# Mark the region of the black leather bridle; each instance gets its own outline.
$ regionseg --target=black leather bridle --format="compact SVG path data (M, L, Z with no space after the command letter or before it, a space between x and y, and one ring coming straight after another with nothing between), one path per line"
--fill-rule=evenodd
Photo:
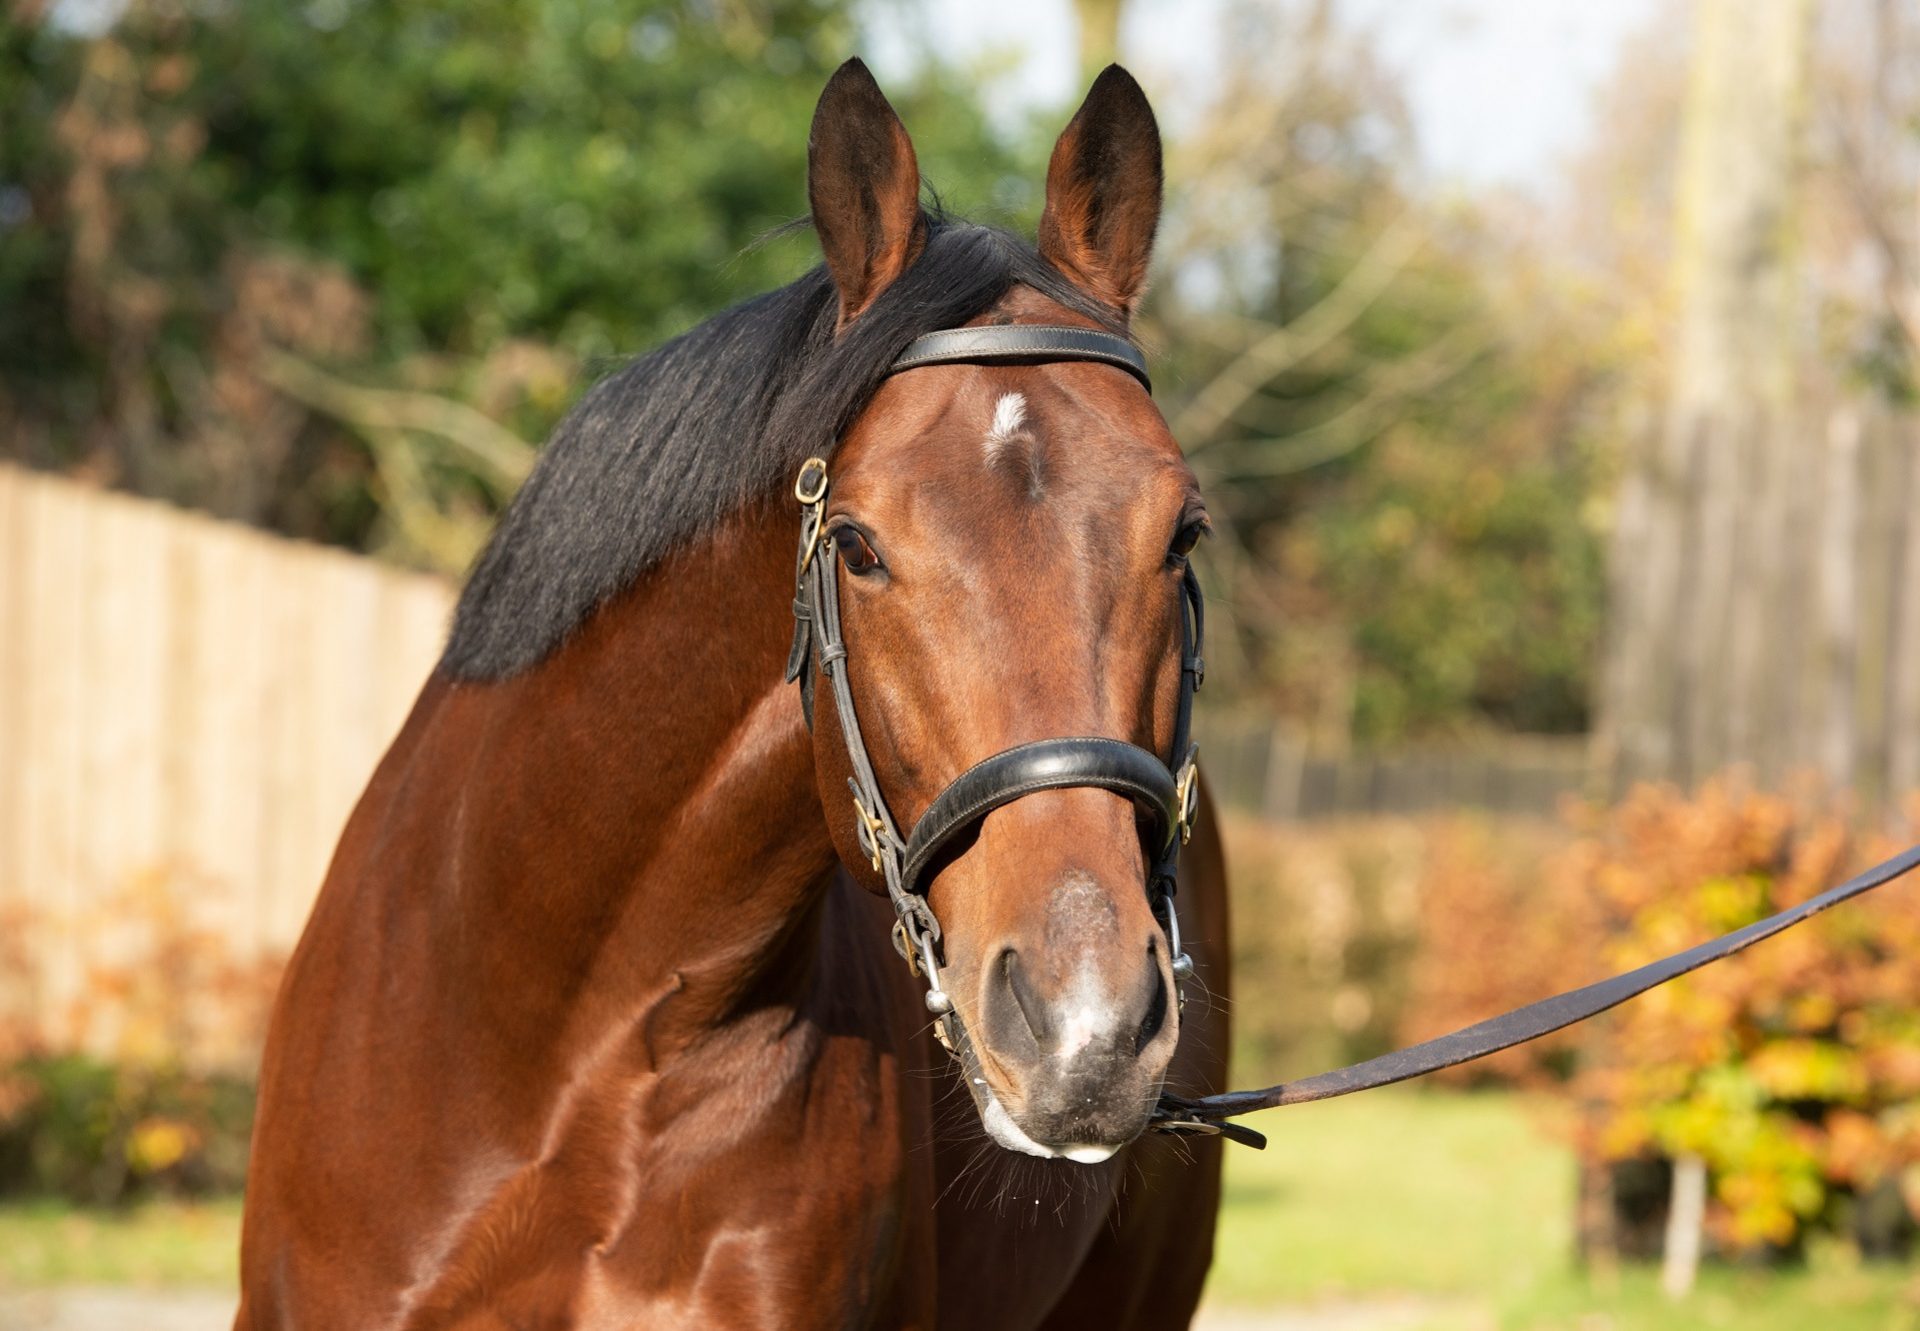
M893 942L912 970L929 982L926 1002L943 1045L956 1049L953 1005L939 982L940 927L925 897L925 878L940 854L993 810L1040 790L1083 787L1111 790L1132 800L1145 820L1152 863L1145 890L1167 934L1177 979L1191 975L1192 962L1183 950L1173 901L1178 853L1192 831L1197 805L1197 749L1191 741L1191 701L1202 680L1203 601L1191 567L1182 576L1181 682L1171 762L1126 741L1108 737L1062 737L1014 746L970 766L939 794L903 840L882 795L861 735L848 678L832 551L821 552L828 465L817 456L803 464L794 492L803 509L793 611L797 621L785 677L799 681L809 726L813 718L813 659L829 680L853 772L850 780L859 844L883 876L897 915ZM1434 1039L1338 1070L1262 1089L1191 1098L1162 1094L1150 1127L1162 1132L1220 1134L1259 1148L1265 1137L1226 1119L1268 1108L1324 1099L1397 1082L1489 1055L1587 1019L1661 984L1733 954L1920 867L1919 845L1830 890L1763 920L1618 976L1534 1003ZM939 363L1038 363L1075 360L1103 362L1123 369L1152 391L1144 359L1132 344L1115 335L1076 327L995 325L945 330L919 337L894 361L892 372Z
M1174 898L1179 850L1190 836L1197 807L1197 748L1191 740L1192 701L1203 678L1203 600L1191 566L1181 576L1181 662L1171 761L1123 739L1097 736L1060 737L1024 743L984 758L952 780L903 838L875 776L854 705L839 611L834 551L823 530L829 475L827 463L817 456L803 463L793 491L802 508L793 609L796 623L785 678L800 683L807 724L813 725L813 666L827 678L853 773L849 777L858 843L884 881L896 914L894 944L915 975L925 977L937 1035L950 1051L956 1047L953 1004L940 983L940 927L925 895L930 870L944 852L994 810L1039 791L1068 788L1103 788L1131 799L1143 821L1150 866L1145 890L1168 939L1175 979L1190 976L1193 964L1182 948ZM1143 356L1125 339L1096 330L1038 325L995 325L933 332L914 340L893 363L892 372L941 363L1097 361L1124 369L1151 390Z

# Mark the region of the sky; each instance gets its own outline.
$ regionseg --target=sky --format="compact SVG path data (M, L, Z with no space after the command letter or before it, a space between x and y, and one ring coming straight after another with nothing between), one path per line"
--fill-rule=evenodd
M1581 142L1589 128L1593 89L1612 69L1624 39L1660 21L1672 24L1680 41L1689 7L1684 0L1344 0L1346 17L1377 32L1381 54L1403 77L1429 177L1435 184L1468 188L1509 187L1542 194L1549 190L1553 163ZM918 40L958 61L991 60L1006 67L994 93L1009 105L1064 104L1078 91L1071 0L948 0L924 5L908 0L873 0L869 13L875 48L868 54L884 84L888 73L904 74ZM1120 59L1136 73L1158 105L1205 86L1205 75L1214 60L1216 22L1225 0L1129 0Z

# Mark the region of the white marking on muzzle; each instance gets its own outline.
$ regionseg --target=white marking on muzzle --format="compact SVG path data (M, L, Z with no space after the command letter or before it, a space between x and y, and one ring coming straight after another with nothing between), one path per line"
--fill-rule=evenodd
M1082 1164L1097 1164L1109 1158L1119 1149L1116 1145L1071 1143L1059 1148L1047 1146L1032 1139L1018 1126L990 1088L983 1090L985 1102L982 1112L982 1121L990 1137L1003 1148L1041 1158L1063 1159Z
M1111 1002L1092 963L1088 961L1079 969L1072 991L1059 1006L1060 1039L1056 1054L1062 1061L1075 1058L1099 1037L1109 1033L1115 1025Z

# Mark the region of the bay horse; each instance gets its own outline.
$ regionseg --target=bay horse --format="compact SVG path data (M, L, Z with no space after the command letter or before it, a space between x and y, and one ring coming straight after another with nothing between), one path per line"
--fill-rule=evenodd
M1161 1328L1189 1322L1212 1254L1220 1138L1143 1135L1161 1094L1223 1084L1228 973L1223 855L1183 737L1198 663L1198 599L1187 564L1206 510L1126 335L1143 288L1162 199L1160 136L1145 95L1118 66L1102 73L1052 151L1037 245L924 210L912 142L873 78L856 59L827 83L811 126L807 188L824 264L788 286L726 311L593 386L560 427L468 579L444 655L350 818L277 1000L265 1053L243 1224L239 1328L830 1327ZM1214 1001L1179 1002L1189 972Z

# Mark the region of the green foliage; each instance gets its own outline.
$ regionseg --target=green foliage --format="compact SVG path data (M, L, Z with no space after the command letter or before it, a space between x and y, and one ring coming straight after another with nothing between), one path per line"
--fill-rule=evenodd
M28 384L75 359L77 353L62 306L62 281L67 239L60 229L35 220L56 205L53 193L64 167L53 134L64 90L74 83L80 56L75 43L46 41L42 28L30 23L0 23L0 161L0 365L6 367L0 394L16 392L15 377Z
M1248 7L1232 19L1248 28L1208 115L1180 155L1163 282L1151 310L1173 351L1169 415L1207 490L1221 535L1208 562L1220 606L1220 677L1328 744L1375 743L1480 728L1566 733L1584 729L1602 589L1599 540L1591 512L1605 446L1594 408L1609 374L1541 257L1502 238L1503 220L1468 206L1443 207L1410 181L1411 142L1393 74L1319 9L1294 18ZM1265 53L1288 51L1284 75Z
M238 1190L244 1178L253 1108L251 1079L229 1074L192 1074L177 1067L111 1063L79 1055L32 1057L15 1063L0 1078L0 1193L60 1196L92 1205L114 1204L151 1194L194 1195Z
M292 6L255 0L205 8L139 0L95 39L41 18L8 25L0 46L0 312L0 434L17 454L44 465L85 466L116 482L290 531L458 567L473 539L434 540L412 510L433 508L477 530L512 488L443 439L380 425L343 393L323 402L297 392L276 358L292 353L355 386L403 388L470 403L530 441L545 436L584 378L808 267L816 258L808 235L755 246L760 235L805 213L806 127L823 80L857 43L851 0L699 8L662 0L492 0L471 4L328 1ZM971 92L936 63L895 98L915 129L925 176L958 204L1015 202L1016 153L990 131Z
M847 29L819 4L780 5L762 30L735 33L684 14L679 4L600 0L541 5L497 0L472 4L240 5L199 31L197 63L219 77L204 80L207 147L196 168L218 179L222 196L261 238L332 257L378 296L380 332L393 349L476 353L512 335L536 335L580 354L609 355L699 319L724 296L771 281L771 255L734 257L752 235L793 213L810 74L828 66Z
M1565 465L1539 450L1535 414L1495 383L1415 409L1374 443L1366 463L1298 484L1298 516L1279 541L1276 563L1300 597L1347 624L1352 662L1351 734L1370 742L1457 727L1467 718L1521 732L1579 732L1586 727L1590 668L1604 589L1601 546L1581 517L1592 480L1582 467ZM1510 376L1508 367L1488 366L1478 372L1488 378ZM1277 660L1295 664L1282 642Z
M196 29L207 144L196 168L218 178L221 197L258 237L335 259L378 298L380 332L392 351L482 352L508 337L533 337L587 359L643 349L734 300L785 281L812 258L810 246L748 247L759 233L805 213L805 133L821 83L855 43L852 16L842 0L700 10L669 0L489 0L485 3L280 5L253 0ZM903 113L927 122L920 140L934 179L954 174L968 193L1006 164L968 102L933 84L901 97Z
M453 572L465 567L551 426L596 372L813 263L810 235L755 239L805 213L805 136L818 88L861 38L855 0L692 6L673 0L319 0L306 4L135 0L99 35L24 15L0 31L0 451L270 527ZM1547 301L1505 290L1532 262L1492 243L1491 223L1429 203L1408 182L1407 134L1391 79L1353 36L1251 8L1227 13L1238 52L1292 51L1285 70L1249 53L1230 63L1211 109L1170 144L1169 211L1145 333L1162 355L1161 401L1206 485L1222 531L1209 568L1217 598L1216 690L1250 692L1294 722L1344 743L1475 728L1580 729L1599 602L1598 550L1585 515L1596 477L1584 407L1597 371ZM923 53L914 76L887 89L912 130L924 177L957 212L1030 229L1039 209L1046 155L1067 108L1011 129L988 122L978 81ZM1210 387L1277 331L1286 350L1223 415L1204 409Z

